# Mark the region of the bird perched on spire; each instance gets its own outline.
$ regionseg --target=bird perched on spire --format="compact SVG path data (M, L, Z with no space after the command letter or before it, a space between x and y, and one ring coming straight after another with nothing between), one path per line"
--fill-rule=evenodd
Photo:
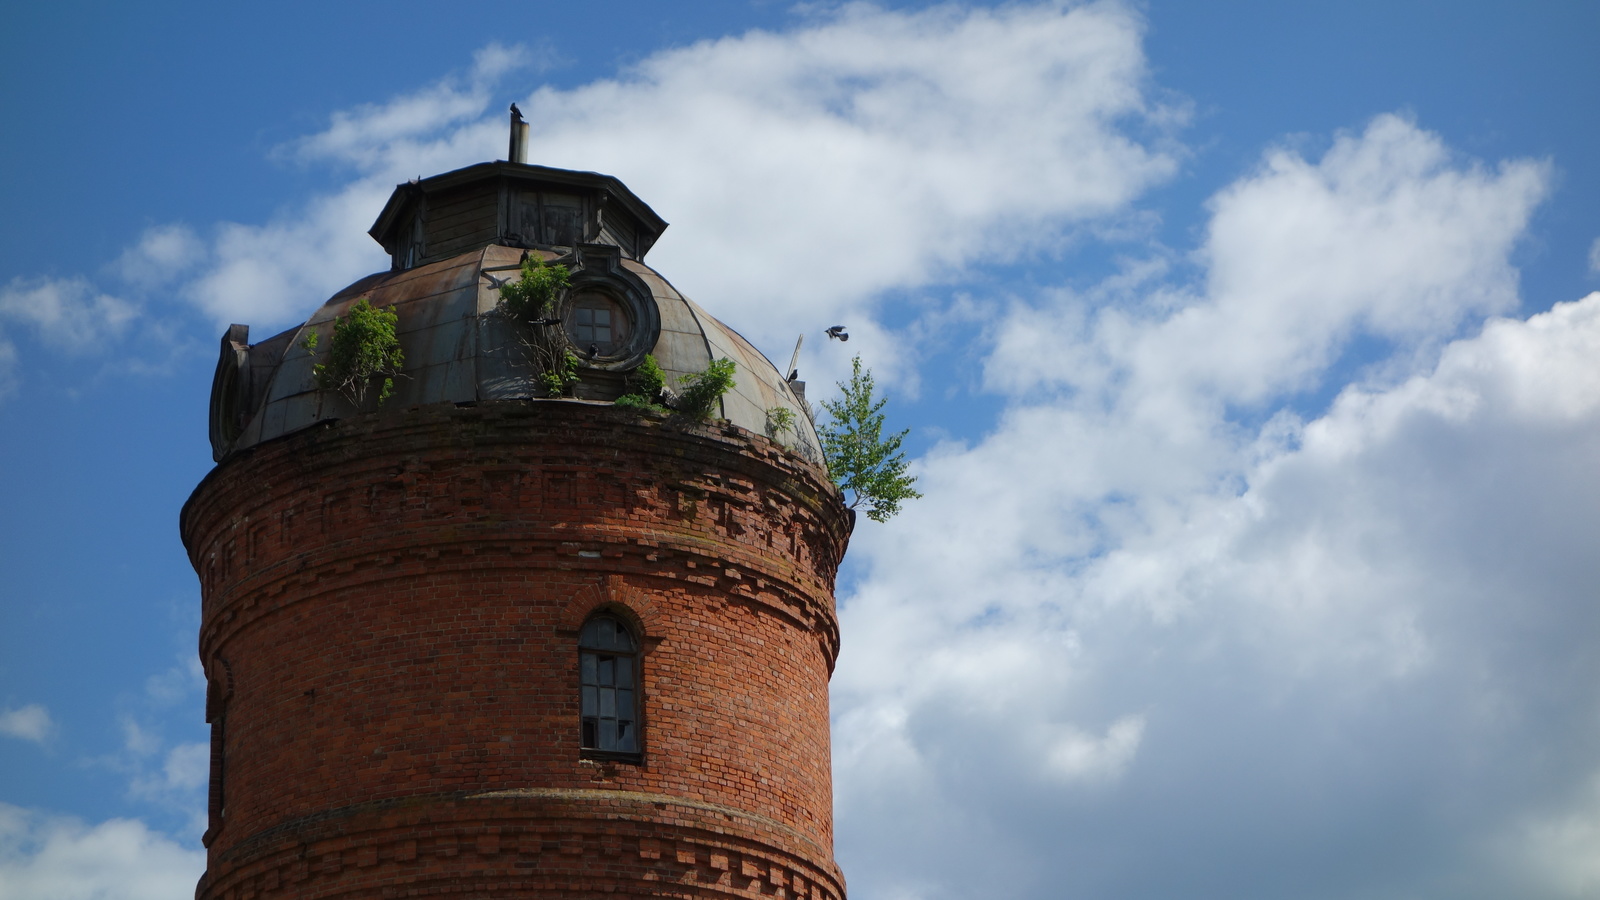
M518 107L514 102L510 106L510 111L515 122L520 123L525 121L523 115Z
M845 326L841 325L836 325L828 328L825 332L828 338L840 340L842 342L849 340L849 336L845 330Z

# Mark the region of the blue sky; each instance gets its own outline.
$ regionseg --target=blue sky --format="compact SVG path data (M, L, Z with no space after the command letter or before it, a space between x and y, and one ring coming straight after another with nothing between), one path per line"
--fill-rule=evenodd
M1600 894L1600 621L1593 550L1600 524L1600 160L1598 8L1586 3L832 4L563 4L127 5L61 3L0 11L0 162L0 502L0 898L185 895L199 871L205 729L193 650L199 593L176 534L177 509L211 465L204 418L218 334L233 320L263 337L304 318L336 289L385 263L364 232L394 183L503 154L505 104L531 111L536 161L617 174L673 224L649 259L679 287L779 359L807 332L801 369L816 391L849 370L847 353L819 330L842 321L890 394L927 495L891 524L859 527L839 592L845 643L833 690L838 855L855 897L1582 897Z

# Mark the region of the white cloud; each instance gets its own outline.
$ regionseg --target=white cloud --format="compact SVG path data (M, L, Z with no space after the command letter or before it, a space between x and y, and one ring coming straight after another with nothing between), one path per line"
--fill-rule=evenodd
M41 743L45 742L55 731L55 725L45 707L37 703L0 712L0 735Z
M92 826L72 818L47 815L0 803L0 900L163 900L190 895L206 864L202 850L188 848L150 829L138 820L112 819Z
M146 757L159 752L162 742L159 735L143 727L131 717L123 717L120 722L123 735L123 750L134 757Z
M206 787L209 779L210 747L208 743L194 742L178 745L168 752L162 770L165 789L188 792Z
M195 655L186 652L166 671L150 676L145 683L145 697L156 707L168 707L187 702L198 702L204 694L206 684L203 667Z
M658 53L622 77L565 90L542 87L520 103L533 124L533 161L614 173L674 223L651 260L700 300L765 344L786 348L795 334L847 319L859 345L882 355L884 372L904 370L898 343L869 320L881 291L951 278L977 259L1006 259L1046 247L1075 227L1128 215L1132 199L1174 173L1179 150L1165 135L1183 120L1181 110L1146 97L1141 18L1118 3L969 10L947 7L909 14L851 5L782 34L758 31ZM186 292L217 324L236 320L274 329L305 315L337 289L387 262L364 232L397 182L503 156L506 124L498 105L489 110L489 86L523 62L522 52L491 47L480 53L473 71L388 102L336 114L330 127L285 149L298 160L348 162L362 174L339 191L290 210L268 225L224 224L214 242L213 259Z
M570 92L540 91L525 105L536 124L533 152L543 162L613 171L675 224L651 258L699 300L777 346L796 329L813 331L845 315L870 316L877 293L954 276L976 260L1006 259L1052 244L1077 224L1123 214L1142 190L1173 175L1177 150L1162 139L1142 141L1131 135L1174 126L1182 115L1146 97L1141 19L1120 4L1041 5L972 10L945 7L909 14L856 5L806 28L780 34L756 32L655 55L622 79L592 84Z
M1102 782L1119 778L1134 757L1143 734L1144 720L1138 716L1127 716L1114 723L1103 737L1096 737L1073 728L1065 728L1057 739L1053 741L1045 752L1046 763L1056 776L1066 781Z
M128 302L101 292L83 277L57 278L14 279L0 291L0 317L30 327L47 343L64 352L82 354L95 352L123 333L138 313L137 308Z
M420 141L430 143L438 140L440 132L477 118L489 102L490 90L507 74L528 65L531 56L525 47L492 43L474 54L474 64L464 80L453 75L418 91L381 104L367 104L353 110L336 112L326 130L293 143L284 150L301 161L338 160L367 169L385 168L396 172L394 167L416 162Z
M1512 309L1517 304L1517 276L1508 255L1549 186L1549 165L1526 161L1508 162L1491 171L1479 165L1455 166L1439 138L1396 116L1376 117L1362 135L1341 135L1320 161L1312 164L1286 148L1268 152L1260 171L1219 193L1211 202L1212 220L1198 258L1207 272L1202 294L1158 289L1132 309L1111 305L1085 321L1082 306L1025 312L1008 322L988 370L991 385L1013 390L1060 383L1091 390L1121 376L1136 378L1152 395L1149 402L1192 404L1197 393L1222 402L1254 403L1313 386L1353 336L1361 334L1408 346L1435 345L1472 317ZM1160 259L1113 286L1140 291L1140 279L1161 271ZM1066 340L1070 345L1047 353L1042 344ZM1155 397L1173 391L1181 395L1160 401Z
M887 528L858 530L851 550L861 580L841 598L845 647L834 682L840 856L857 892L930 896L1241 896L1552 896L1515 861L1481 852L1529 814L1530 803L1586 784L1600 740L1591 712L1600 702L1600 610L1587 600L1600 575L1590 543L1600 524L1600 293L1523 321L1483 317L1517 303L1510 254L1547 182L1544 164L1512 161L1492 169L1453 160L1437 138L1398 118L1382 117L1314 163L1280 153L1214 200L1200 288L1172 284L1173 262L1160 254L1093 291L1045 293L998 331L990 381L1014 394L994 431L978 442L944 444L919 463L925 497ZM1345 388L1326 413L1308 422L1281 403L1323 379L1363 333L1388 339L1363 353L1380 376ZM1560 835L1539 845L1582 874L1586 832L1555 817ZM1229 414L1239 402L1259 405L1249 418Z
M308 316L338 289L362 276L387 267L387 258L366 233L392 186L363 179L333 196L320 198L265 225L225 223L217 227L209 262L183 292L219 326L234 322L276 329ZM263 330L256 337L271 336L272 330Z
M187 742L167 748L159 736L129 720L124 720L124 752L122 758L114 764L128 774L130 794L141 799L161 802L165 805L192 813L199 807L209 776L210 748L207 742Z
M125 251L113 268L122 279L140 288L150 289L169 283L202 261L206 252L205 244L189 227L179 224L169 224L147 228L138 243Z
M1531 817L1513 830L1503 848L1512 858L1526 867L1530 879L1548 886L1560 896L1575 898L1588 898L1600 893L1600 776L1596 776L1573 797L1564 799L1559 812Z
M14 393L19 383L19 378L17 371L19 362L15 345L0 333L0 400L4 400Z

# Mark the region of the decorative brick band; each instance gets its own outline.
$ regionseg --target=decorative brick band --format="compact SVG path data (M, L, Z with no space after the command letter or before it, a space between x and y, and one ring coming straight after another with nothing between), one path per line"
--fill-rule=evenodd
M763 437L736 428L670 424L595 403L511 401L464 408L444 406L411 411L403 418L371 417L315 428L260 447L213 471L185 505L182 530L203 587L203 648L219 647L236 618L315 596L315 585L329 575L391 568L417 558L434 565L481 566L497 555L509 565L640 573L700 584L765 604L816 631L832 664L839 642L830 594L851 524L838 515L837 495L814 467ZM611 466L575 465L590 448ZM470 430L473 442L461 447L461 433ZM213 484L243 476L243 485Z
M600 893L647 897L764 897L844 900L844 885L836 868L810 862L828 856L813 846L798 854L784 847L804 846L805 839L778 823L712 804L689 804L668 796L635 792L584 790L527 790L416 798L404 803L381 803L327 813L250 839L213 865L197 891L198 900L294 897L427 897L459 894L467 883L476 896L590 897Z

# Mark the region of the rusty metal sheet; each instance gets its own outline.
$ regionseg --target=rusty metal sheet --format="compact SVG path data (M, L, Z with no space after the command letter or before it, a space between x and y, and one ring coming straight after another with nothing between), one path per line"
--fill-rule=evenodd
M499 315L484 315L476 319L479 352L475 361L478 400L527 398L535 395L530 369L523 357L521 348L515 341L512 325Z
M646 266L632 260L622 260L624 267L641 278L650 289L658 307L663 331L667 330L698 335L702 329L684 302L685 298L664 279Z
M260 410L251 416L234 449L241 449L308 426L322 419L344 417L357 413L343 397L314 389L313 366L319 359L301 346L306 334L317 331L323 358L331 344L332 322L363 294L400 314L399 336L405 357L404 377L398 379L391 405L400 408L436 403L532 397L539 394L510 324L495 312L500 295L481 274L484 267L505 267L506 277L513 277L522 250L495 245L404 272L381 273L365 278L331 298L300 328L275 345L282 357L261 361L266 384ZM723 399L723 413L730 422L758 434L767 431L767 411L782 406L796 414L792 431L775 437L814 460L816 435L804 405L793 394L774 365L750 343L683 296L646 265L626 259L622 263L648 285L659 310L662 328L652 351L671 382L704 369L712 359L725 356L736 362L735 386Z
M775 366L749 342L690 301L686 301L705 329L705 336L713 358L725 357L734 361L738 369L734 386L724 398L724 415L731 423L757 433L767 433L767 411L781 406L790 410L796 417L792 427L799 439L812 445L816 444L816 436L809 417L783 381Z

